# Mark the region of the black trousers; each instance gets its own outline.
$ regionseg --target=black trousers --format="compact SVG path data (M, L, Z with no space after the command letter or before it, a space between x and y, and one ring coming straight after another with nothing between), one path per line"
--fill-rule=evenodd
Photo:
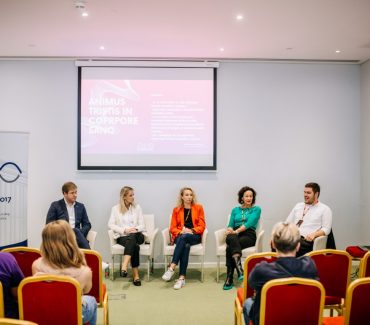
M232 256L236 254L242 255L242 249L244 249L255 245L256 239L256 234L255 230L249 228L249 229L246 230L237 234L231 234L227 235L226 240L226 266L231 267L235 266L233 261Z
M126 236L124 236L117 238L117 243L125 247L124 254L124 255L128 255L131 256L131 266L134 268L139 266L140 258L139 254L140 250L140 245L144 243L144 235L140 232L136 233L133 233Z
M309 252L313 250L313 241L306 241L303 236L302 238L301 236L300 241L300 248L296 255L296 257L299 257L304 255Z

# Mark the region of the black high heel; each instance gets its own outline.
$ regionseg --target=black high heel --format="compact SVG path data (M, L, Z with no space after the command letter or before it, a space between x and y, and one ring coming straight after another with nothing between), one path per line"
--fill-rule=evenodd
M122 270L121 268L120 272L120 276L123 277L127 277L128 273L126 270Z
M134 285L137 286L141 286L141 281L138 277L138 279L134 279L133 282Z

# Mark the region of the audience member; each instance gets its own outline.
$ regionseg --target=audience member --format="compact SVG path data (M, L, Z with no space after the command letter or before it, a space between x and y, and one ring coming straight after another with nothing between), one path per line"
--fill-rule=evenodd
M123 261L121 267L120 275L123 277L127 277L128 264L131 262L133 277L133 284L136 286L141 286L138 269L140 260L139 251L140 253L140 245L144 243L144 235L145 227L143 215L141 207L134 202L134 189L125 185L120 192L120 203L111 208L111 215L107 226L114 232L114 237L117 241L117 243L125 247Z
M259 206L255 206L256 196L256 192L252 187L245 186L240 189L238 193L238 201L242 206L235 207L231 212L229 223L225 234L226 236L226 256L227 276L223 288L225 290L230 290L233 286L234 269L236 269L239 280L243 280L243 274L244 272L241 263L242 250L248 247L254 246L256 241L256 228L260 218L261 213L261 209Z
M71 226L75 234L78 246L84 249L90 249L89 243L86 238L91 226L84 204L80 203L76 201L77 197L77 186L71 182L66 182L62 187L62 191L64 198L58 201L52 202L47 214L46 223L47 224L50 222L58 220L64 220L68 222Z
M21 270L12 254L3 252L0 252L0 281L3 287L4 305L5 313L5 317L10 318L18 318L17 288L24 276Z
M45 226L42 232L41 257L34 262L32 266L32 272L35 276L47 274L69 276L77 280L80 284L82 292L82 315L84 324L88 322L92 325L96 325L97 313L97 304L94 297L86 295L92 288L92 271L87 265L84 255L77 245L76 238L70 225L65 220L59 220L49 223Z
M298 226L301 238L300 241L300 248L297 255L299 257L313 250L313 242L316 237L325 235L329 235L332 225L332 212L329 207L318 200L320 193L320 186L316 183L306 183L304 190L304 202L298 203L293 209L286 220L286 222L292 222Z
M185 187L180 190L177 205L173 210L170 226L170 233L172 238L172 242L176 244L172 260L168 270L163 274L162 279L169 282L174 275L176 266L180 263L179 277L174 285L174 289L181 289L185 284L185 280L191 246L200 243L205 229L205 220L203 206L197 203L196 196L193 190L189 187Z
M299 230L295 224L291 223L284 223L280 222L273 227L272 234L272 245L275 250L276 248L278 259L274 262L269 263L264 261L256 265L249 275L248 280L249 286L255 290L255 298L247 298L243 306L243 311L245 324L249 324L250 318L254 325L259 325L260 303L262 286L267 282L274 279L292 277L299 277L317 279L317 270L315 265L311 258L307 256L296 258L296 253L300 247L300 237Z

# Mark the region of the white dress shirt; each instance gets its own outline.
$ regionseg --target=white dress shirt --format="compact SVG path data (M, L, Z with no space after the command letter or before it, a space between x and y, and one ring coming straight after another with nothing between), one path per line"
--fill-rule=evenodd
M75 211L74 207L76 202L74 202L71 206L64 198L64 202L65 201L68 214L69 219L69 223L72 229L75 228Z
M303 219L303 221L299 228L301 236L305 237L319 230L323 230L326 236L330 233L332 225L332 212L330 208L326 205L320 202L313 205L308 205L303 202L296 204L296 205L291 212L288 217L286 221L292 223L297 224L299 220Z

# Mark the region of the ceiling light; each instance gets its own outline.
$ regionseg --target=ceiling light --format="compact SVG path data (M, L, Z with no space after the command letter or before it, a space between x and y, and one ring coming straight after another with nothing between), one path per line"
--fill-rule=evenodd
M222 53L224 50L224 48L222 47L219 49Z
M244 15L238 14L236 17L237 20L239 21L243 20L244 17L242 16Z
M85 12L82 12L81 16L84 17L88 17L89 16L88 12L84 11Z
M105 47L104 46L100 46L99 49L101 50L105 50Z
M341 53L341 51L339 49L334 52L336 53Z

